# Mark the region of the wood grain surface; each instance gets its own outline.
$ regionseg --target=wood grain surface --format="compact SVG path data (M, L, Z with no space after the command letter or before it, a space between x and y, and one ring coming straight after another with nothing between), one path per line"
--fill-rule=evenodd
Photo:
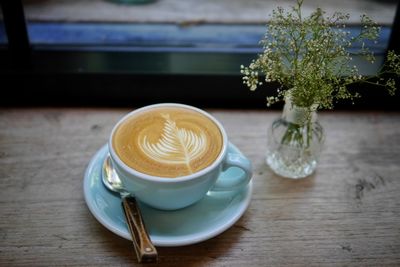
M119 1L91 0L23 0L25 14L28 21L52 22L92 22L147 23L178 23L184 26L206 23L225 23L241 24L246 23L265 24L270 18L271 10L280 6L289 11L294 1L268 0L253 0L249 1L235 0L202 1L194 0L172 0L152 1L148 4L129 5L115 3ZM349 22L359 24L360 15L366 13L379 24L392 25L396 9L396 1L370 1L366 4L363 0L310 0L304 2L303 7L305 14L310 14L316 7L320 7L330 15L336 11L350 14Z
M225 127L229 137L254 164L254 190L250 206L241 219L231 228L214 238L195 245L171 248L157 248L159 253L159 266L400 266L400 113L354 112L320 112L320 120L327 133L325 149L316 173L303 180L291 180L275 176L264 163L267 126L281 113L266 111L210 110ZM87 164L96 151L106 142L112 127L120 117L130 111L123 109L0 109L0 266L133 266L137 265L131 242L117 236L102 226L92 215L85 204L82 187L83 177Z

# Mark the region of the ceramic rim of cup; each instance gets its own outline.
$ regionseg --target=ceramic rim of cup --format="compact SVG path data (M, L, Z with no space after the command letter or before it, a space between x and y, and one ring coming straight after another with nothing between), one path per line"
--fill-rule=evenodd
M177 103L160 103L158 104L148 105L130 112L121 118L113 128L110 135L108 143L109 151L113 160L117 162L119 166L132 175L147 180L168 183L172 183L185 181L195 179L204 175L212 170L221 163L221 161L226 157L228 143L227 139L227 135L221 123L215 118L210 114L205 111L195 107L188 105ZM155 108L158 107L177 107L184 108L196 111L204 115L216 124L222 136L222 143L221 150L218 155L218 156L214 162L208 166L192 174L183 176L173 177L163 177L150 175L136 170L130 167L122 161L116 153L112 145L112 140L115 132L119 125L125 121L129 117L135 114L149 109Z

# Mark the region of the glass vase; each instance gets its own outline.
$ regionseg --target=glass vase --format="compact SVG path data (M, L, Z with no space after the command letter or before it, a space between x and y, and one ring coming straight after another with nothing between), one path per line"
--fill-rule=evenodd
M306 108L296 106L291 102L290 98L286 98L282 116L274 121L268 131L268 136L266 158L266 162L273 171L277 174L284 177L295 179L303 178L308 176L314 172L321 152L325 137L323 128L319 123L317 119L316 107Z

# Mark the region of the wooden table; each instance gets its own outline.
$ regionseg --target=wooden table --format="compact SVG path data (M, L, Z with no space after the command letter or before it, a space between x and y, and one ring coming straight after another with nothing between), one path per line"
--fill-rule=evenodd
M252 202L242 218L232 227L215 238L190 246L159 249L161 266L368 266L400 266L400 113L366 112L320 112L320 119L327 133L326 144L317 172L309 178L296 181L282 178L273 174L264 163L267 126L281 113L264 110L260 111L210 110L226 128L231 141L235 144L254 162L254 188ZM93 155L106 142L112 126L128 110L122 109L4 109L0 110L0 266L128 266L137 265L131 242L117 236L102 226L90 213L83 198L82 183L86 166Z

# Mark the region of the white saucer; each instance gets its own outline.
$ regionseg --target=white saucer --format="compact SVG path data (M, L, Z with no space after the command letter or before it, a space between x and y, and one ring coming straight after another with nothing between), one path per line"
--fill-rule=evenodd
M210 192L200 201L193 205L186 208L175 211L165 211L154 209L142 203L139 203L147 230L154 245L159 246L179 246L197 243L213 237L223 232L233 225L243 215L250 203L252 192L252 181L248 186L239 192ZM124 238L131 240L131 236L127 227L121 205L121 200L119 194L115 194L106 189L102 183L101 174L102 163L108 152L108 148L106 144L92 158L86 170L83 183L85 200L91 212L100 223L114 233ZM225 179L237 175L241 175L242 170L235 168L230 168L220 176ZM240 152L234 145L230 143L228 149L231 151Z

